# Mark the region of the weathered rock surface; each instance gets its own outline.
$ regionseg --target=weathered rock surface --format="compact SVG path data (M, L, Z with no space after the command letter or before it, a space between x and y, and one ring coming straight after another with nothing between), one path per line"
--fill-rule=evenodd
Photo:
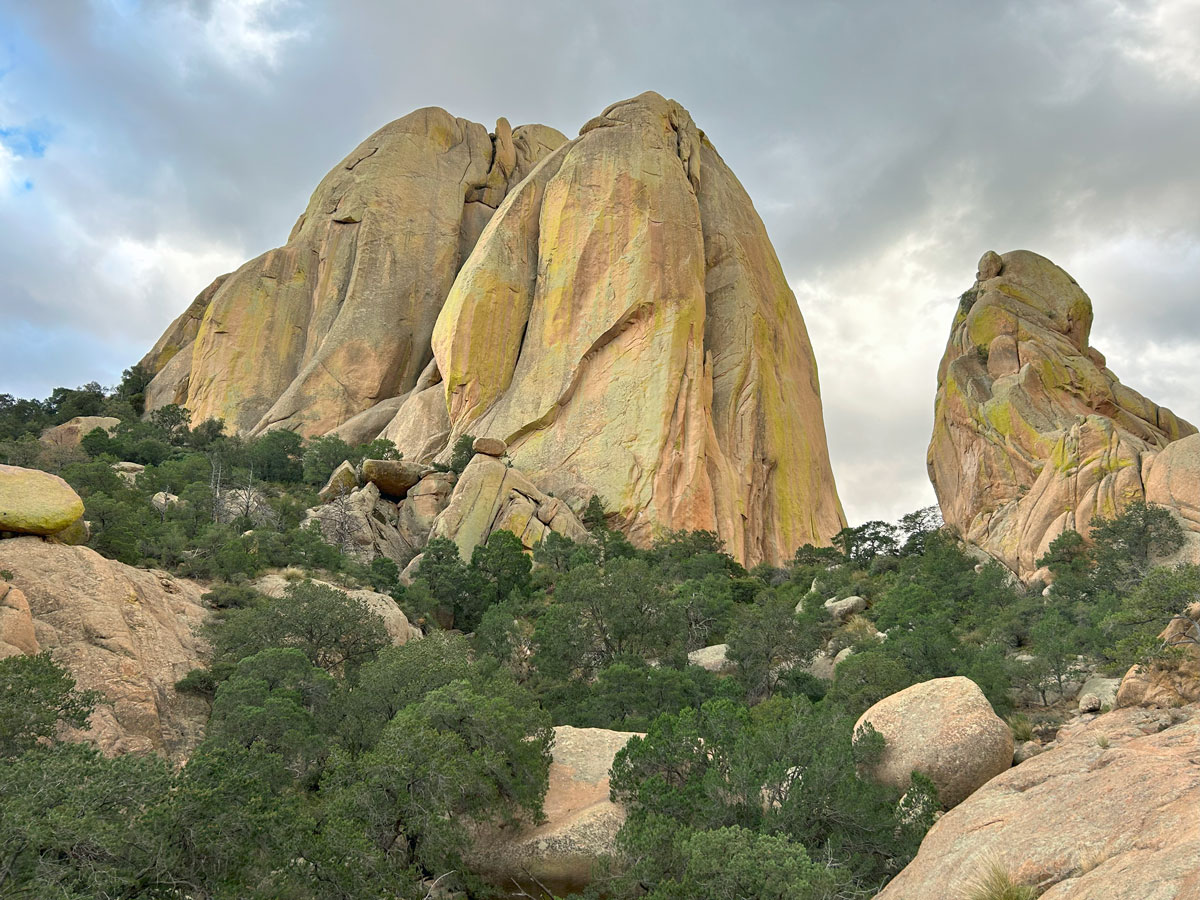
M645 542L661 527L716 530L734 556L745 563L780 562L806 541L824 542L844 525L828 459L814 357L800 314L763 226L744 190L682 106L651 92L613 105L584 126L579 137L559 148L511 192L456 280L433 332L434 355L444 380L452 432L505 439L511 460L544 488L573 503L599 493L631 538Z
M637 733L561 726L556 727L548 790L544 800L545 824L538 826L522 825L513 829L480 831L468 856L469 865L497 884L510 889L514 881L533 889L539 883L560 895L580 889L591 880L595 863L602 856L615 854L615 837L625 818L624 808L609 799L609 771L616 753Z
M1200 603L1195 603L1186 612L1186 616L1174 618L1158 636L1165 646L1174 648L1178 655L1146 666L1134 665L1121 680L1116 696L1117 706L1174 707L1200 700L1200 624Z
M355 599L360 599L383 620L387 632L395 646L400 646L411 640L418 640L424 635L419 628L411 624L407 617L393 598L387 595L366 589L352 589L320 580L313 580L313 583L337 590ZM272 573L260 577L252 583L253 587L269 597L280 599L284 597L288 588L293 584L280 574Z
M859 596L850 596L843 599L831 598L824 603L824 607L836 622L843 623L853 615L862 612L866 609L866 602L864 598Z
M547 531L554 530L573 539L585 539L586 530L566 505L556 506L549 525L538 516L538 510L553 501L519 471L495 457L480 453L474 456L459 478L444 510L436 517L429 538L448 538L456 543L463 558L469 560L474 547L485 542L493 530L504 529L516 535L527 549L533 549L542 541Z
M345 493L339 493L321 506L308 509L302 527L307 527L314 521L318 523L324 540L358 561L367 563L381 556L391 559L401 567L405 566L417 551L417 546L409 541L401 531L399 505L382 497L376 484L368 483L364 487Z
M687 656L689 664L698 666L708 671L720 674L725 674L734 671L736 667L734 663L728 659L728 644L722 643L708 646L689 652Z
M356 490L359 485L359 478L355 467L347 460L338 465L331 474L325 485L318 492L319 499L324 503L328 503L345 496Z
M84 506L78 494L62 479L55 475L38 470L0 464L0 531L38 535L49 535L67 528L80 519L84 511Z
M992 778L1012 766L1014 748L1011 730L996 714L976 684L964 676L936 679L911 686L878 702L864 713L856 723L855 730L868 723L886 739L884 754L869 774L876 780L902 790L908 788L913 770L929 777L937 787L941 804L947 809L955 806Z
M447 507L458 477L451 472L435 472L424 477L408 491L404 501L398 505L398 520L397 527L401 535L410 546L420 549L425 547L437 516Z
M154 751L180 761L198 744L208 711L204 700L175 693L174 684L191 670L205 664L206 649L197 632L207 613L200 600L203 587L160 571L135 569L105 558L86 547L61 546L32 536L0 541L0 569L14 573L10 586L0 582L0 656L47 651L70 671L80 688L100 690L106 701L97 705L89 731L71 735L92 740L107 754Z
M434 322L459 268L506 193L547 153L566 140L561 134L543 126L510 127L501 119L494 137L482 126L432 108L415 111L372 134L322 180L286 243L212 283L170 327L142 363L157 375L146 393L149 410L172 401L188 406L195 422L217 416L244 433L282 426L308 434L323 434L384 401L410 391L431 359L430 340Z
M75 447L79 446L84 436L97 428L101 428L110 435L122 420L115 417L101 416L80 416L71 419L64 423L45 429L40 436L39 440L45 444L62 447Z
M963 295L939 370L934 429L928 456L929 469L945 522L1028 581L1050 542L1068 527L1086 535L1093 516L1111 517L1132 501L1146 499L1179 509L1188 527L1200 533L1200 444L1194 427L1119 382L1100 353L1088 345L1093 312L1090 299L1065 271L1030 251L1014 251L999 257L984 255L976 284Z
M382 493L390 497L400 499L404 498L412 487L433 471L429 466L403 460L381 460L367 459L362 462L362 475L365 480L376 485Z
M937 822L926 837L916 858L878 896L879 900L936 900L962 896L966 886L994 860L1019 883L1042 888L1041 900L1190 900L1200 896L1200 818L1195 814L1200 807L1200 711L1193 707L1176 712L1176 722L1165 712L1129 709L1106 714L1072 732L1063 743L992 779Z
M128 461L122 461L111 464L111 468L124 480L131 486L136 485L137 477L143 473L146 467L144 465Z

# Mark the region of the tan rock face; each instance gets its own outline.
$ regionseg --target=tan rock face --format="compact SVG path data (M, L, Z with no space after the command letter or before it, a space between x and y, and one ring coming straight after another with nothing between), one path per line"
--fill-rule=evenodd
M63 530L80 519L84 511L83 503L76 492L62 479L55 475L38 470L0 464L0 531L39 535L49 535Z
M120 423L120 419L114 417L98 416L79 416L59 425L48 428L42 432L39 440L45 444L62 447L78 447L84 436L99 427L110 434Z
M1164 647L1175 648L1177 656L1153 663L1147 666L1134 665L1121 680L1116 695L1116 705L1123 707L1136 706L1170 708L1200 701L1200 624L1200 603L1195 603L1187 610L1185 616L1174 618L1158 636Z
M1197 443L1179 447L1160 465L1154 459L1171 444L1197 432L1194 427L1119 382L1100 353L1088 345L1092 316L1091 300L1067 273L1046 259L1027 251L984 255L975 285L963 296L939 370L934 429L928 455L929 471L945 520L964 536L1028 580L1037 569L1036 561L1065 528L1087 534L1092 517L1112 517L1132 501L1145 499L1200 511L1200 482L1170 475L1177 464L1181 473L1197 471ZM1153 493L1142 482L1153 472ZM1199 515L1189 526L1200 532Z
M597 493L619 514L623 530L644 543L663 527L718 531L730 552L745 563L780 562L805 541L824 542L844 524L829 465L815 364L803 321L759 217L741 186L680 104L649 93L614 105L583 127L580 136L554 152L508 196L457 279L435 327L432 348L444 380L452 433L504 439L513 462L547 489L570 501Z
M245 433L283 426L307 434L323 434L381 402L411 390L431 357L429 339L439 310L461 264L510 186L566 137L540 125L510 130L505 122L495 140L482 125L455 118L440 109L421 109L384 127L361 144L324 178L284 246L265 254L211 284L172 325L143 362L157 374L146 395L149 409L175 401L190 408L194 422L217 416Z
M994 860L1018 882L1043 889L1041 900L1183 900L1200 896L1200 818L1195 814L1200 805L1200 714L1195 706L1174 713L1129 709L1106 714L1071 734L1063 743L994 778L945 815L929 831L916 858L878 896L878 900L930 900L966 896L966 888Z
M901 790L907 789L913 770L929 777L937 787L941 804L945 809L955 806L992 778L1010 767L1013 759L1013 738L1008 725L996 715L977 685L967 678L959 676L931 680L908 688L884 699L868 709L856 723L855 730L868 723L885 738L886 747L883 755L870 774L875 780Z
M615 836L625 819L625 809L609 800L609 773L614 757L636 733L561 726L555 728L555 739L547 793L544 799L545 824L538 826L523 825L513 830L480 830L468 855L470 866L498 885L510 888L514 881L534 889L539 883L560 895L580 889L590 883L597 858L615 853Z
M377 460L369 459L362 462L362 473L365 480L376 485L382 493L394 498L404 498L412 487L433 471L430 467L404 460Z
M91 739L106 753L155 752L180 761L198 744L208 711L203 699L176 694L173 684L193 669L206 664L206 649L197 632L207 613L200 601L203 587L158 571L135 569L102 557L88 548L63 546L32 537L0 541L0 569L14 573L11 586L0 583L0 655L49 651L58 663L67 667L81 688L99 690L108 701L97 705L89 731L71 736Z

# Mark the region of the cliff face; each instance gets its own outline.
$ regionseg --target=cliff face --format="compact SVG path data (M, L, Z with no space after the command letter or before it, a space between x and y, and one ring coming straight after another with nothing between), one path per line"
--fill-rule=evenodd
M803 321L761 221L743 188L683 107L652 92L608 107L571 141L540 125L487 130L438 110L420 110L373 135L322 181L287 245L247 264L203 292L146 358L157 374L148 395L150 408L173 401L189 407L195 421L217 415L246 433L282 427L317 435L334 430L350 441L391 438L409 461L443 460L459 434L504 438L512 461L538 485L580 510L593 493L601 495L616 525L642 543L664 528L714 530L744 563L781 562L804 542L824 543L845 524L828 459L815 361Z
M1086 533L1093 516L1112 517L1132 501L1145 499L1179 509L1191 529L1200 531L1200 484L1183 476L1198 458L1196 428L1118 381L1100 352L1088 345L1093 313L1089 297L1063 269L1027 250L1004 254L985 253L974 286L963 295L939 370L933 434L928 455L929 472L946 522L958 528L961 534L1027 579L1037 570L1036 561L1065 528Z
M598 492L634 538L647 539L656 525L717 531L734 554L750 563L782 560L804 541L822 542L843 526L825 441L816 367L804 324L760 220L742 187L682 107L653 93L614 105L584 126L580 136L555 152L507 198L457 279L434 331L432 348L443 376L452 432L504 438L513 461L547 490L576 501Z
M379 402L409 391L431 359L429 340L437 315L461 264L504 194L549 150L566 140L560 133L540 125L510 129L506 120L498 120L494 136L484 127L436 109L421 109L385 126L362 143L321 181L286 243L213 282L170 327L142 363L157 373L146 398L149 409L172 402L187 406L197 421L217 416L245 433L280 427L320 435Z

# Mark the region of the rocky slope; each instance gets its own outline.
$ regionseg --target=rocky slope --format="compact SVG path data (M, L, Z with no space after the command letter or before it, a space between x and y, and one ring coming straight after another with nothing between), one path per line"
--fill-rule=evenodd
M880 900L937 900L968 895L970 885L996 864L1018 883L1039 888L1041 900L1178 900L1200 897L1200 819L1195 814L1200 805L1200 707L1174 710L1123 709L1101 716L1063 736L1058 746L1000 774L943 816L927 835L916 858L878 896Z
M815 361L802 318L762 224L747 194L683 107L652 92L608 107L569 142L551 128L497 124L495 133L439 110L420 110L375 133L324 179L287 243L212 284L171 327L144 361L157 374L147 395L150 408L174 401L190 408L196 420L218 415L245 433L283 426L312 435L333 431L353 442L386 436L412 461L444 460L461 433L505 440L512 460L538 487L580 510L593 493L604 498L614 524L642 543L662 528L713 529L744 563L780 562L804 542L823 543L844 525L828 457Z
M209 712L205 700L175 693L174 683L203 662L206 649L197 631L207 612L199 599L204 590L195 583L159 571L135 569L105 558L86 547L61 545L30 536L0 541L0 570L6 573L0 584L0 656L48 652L70 671L81 689L98 689L105 699L97 705L88 732L71 736L93 740L105 753L156 752L181 761L198 742Z
M1064 528L1086 533L1093 516L1111 517L1132 501L1143 499L1176 508L1189 529L1200 534L1200 442L1194 427L1118 381L1100 352L1088 345L1093 313L1090 300L1070 275L1048 260L1029 251L1014 251L1000 256L990 251L981 259L975 285L963 295L939 370L933 434L928 455L929 472L946 522L967 538L1028 580L1037 570L1036 561Z

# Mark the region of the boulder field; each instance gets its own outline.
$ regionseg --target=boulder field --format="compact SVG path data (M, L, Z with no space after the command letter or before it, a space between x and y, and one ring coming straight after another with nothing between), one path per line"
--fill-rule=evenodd
M415 112L375 132L324 178L286 243L212 283L170 327L143 362L155 376L147 392L147 409L174 402L189 407L195 421L218 416L244 434L285 427L311 436L333 432L352 442L388 437L412 463L446 462L456 438L468 434L506 449L509 460L542 492L560 498L578 515L593 493L603 499L612 524L643 545L664 529L712 530L743 564L781 563L805 542L824 543L845 524L828 456L815 360L801 315L763 225L745 191L683 106L652 92L609 106L572 140L545 126L497 123L494 131L433 108Z
M989 250L980 261L975 284L962 296L938 374L934 429L928 452L928 468L945 521L964 537L1028 581L1038 572L1037 561L1065 528L1087 535L1092 517L1113 517L1135 500L1157 503L1175 510L1190 533L1188 555L1200 560L1200 438L1194 426L1121 383L1089 340L1093 316L1091 300L1070 275L1046 258L1020 249L1001 256Z

